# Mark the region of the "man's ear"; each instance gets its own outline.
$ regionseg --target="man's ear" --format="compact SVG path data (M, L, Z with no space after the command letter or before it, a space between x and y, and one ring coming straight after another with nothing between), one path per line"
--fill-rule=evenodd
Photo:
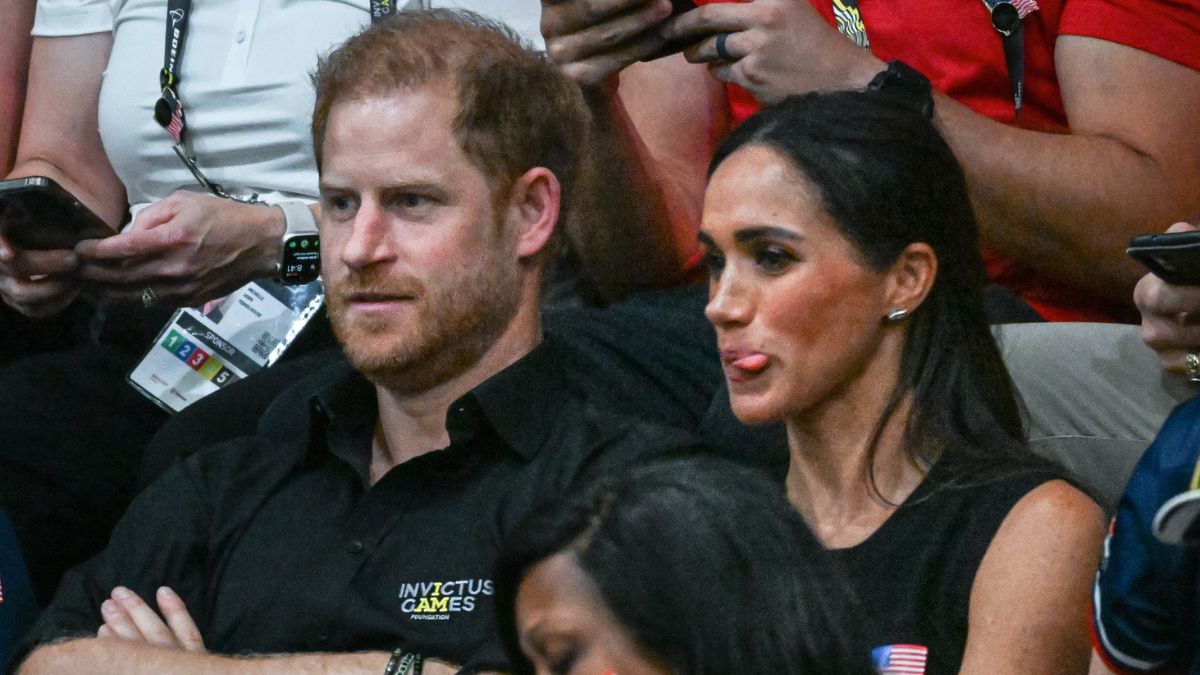
M536 167L527 171L515 181L510 192L507 210L508 225L517 232L517 256L523 259L533 256L543 249L553 234L560 210L561 186L555 174L545 167Z
M930 246L923 242L912 242L899 255L888 273L887 298L886 312L902 309L911 314L921 305L932 288L938 272L938 262L936 254Z

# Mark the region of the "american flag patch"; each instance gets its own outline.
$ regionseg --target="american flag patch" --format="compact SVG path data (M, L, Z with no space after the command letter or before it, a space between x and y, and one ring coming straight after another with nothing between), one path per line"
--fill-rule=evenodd
M912 644L896 644L881 646L873 649L871 653L873 663L879 675L925 675L928 647Z
M1036 1L1037 0L1012 0L1013 7L1018 10L1018 14L1021 19L1024 19L1027 15L1040 9Z

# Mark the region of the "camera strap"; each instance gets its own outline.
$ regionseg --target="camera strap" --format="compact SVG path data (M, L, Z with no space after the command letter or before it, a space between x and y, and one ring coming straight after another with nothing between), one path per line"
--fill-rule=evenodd
M992 25L1002 39L1006 66L1014 108L1015 117L1019 118L1023 97L1024 73L1024 43L1022 20L1029 14L1039 9L1036 0L981 0L990 15ZM861 49L870 49L870 42L857 0L831 0L837 30Z

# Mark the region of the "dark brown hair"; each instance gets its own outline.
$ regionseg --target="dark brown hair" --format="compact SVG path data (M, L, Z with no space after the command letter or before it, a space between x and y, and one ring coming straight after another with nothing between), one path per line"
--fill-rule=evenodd
M918 464L929 467L941 453L972 463L1037 462L1027 449L1016 393L984 314L985 269L978 248L976 223L963 172L948 145L928 119L908 105L876 92L842 92L792 96L748 119L720 145L710 165L709 175L736 150L749 145L766 146L782 154L820 191L822 206L871 269L887 270L910 242L925 242L934 249L939 262L936 280L926 299L906 320L907 336L900 364L900 380L872 436L872 454L884 425L907 395L914 403L906 421L905 449Z

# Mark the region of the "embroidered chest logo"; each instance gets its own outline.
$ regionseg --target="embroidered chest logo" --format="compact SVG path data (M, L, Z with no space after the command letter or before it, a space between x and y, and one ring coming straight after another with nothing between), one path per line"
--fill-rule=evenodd
M926 646L911 644L894 644L874 648L871 653L872 661L879 675L923 675L926 671L926 665L928 650Z
M454 615L474 612L481 597L494 595L493 582L489 579L463 579L439 581L410 583L401 584L398 596L401 602L400 609L412 620L450 620Z

